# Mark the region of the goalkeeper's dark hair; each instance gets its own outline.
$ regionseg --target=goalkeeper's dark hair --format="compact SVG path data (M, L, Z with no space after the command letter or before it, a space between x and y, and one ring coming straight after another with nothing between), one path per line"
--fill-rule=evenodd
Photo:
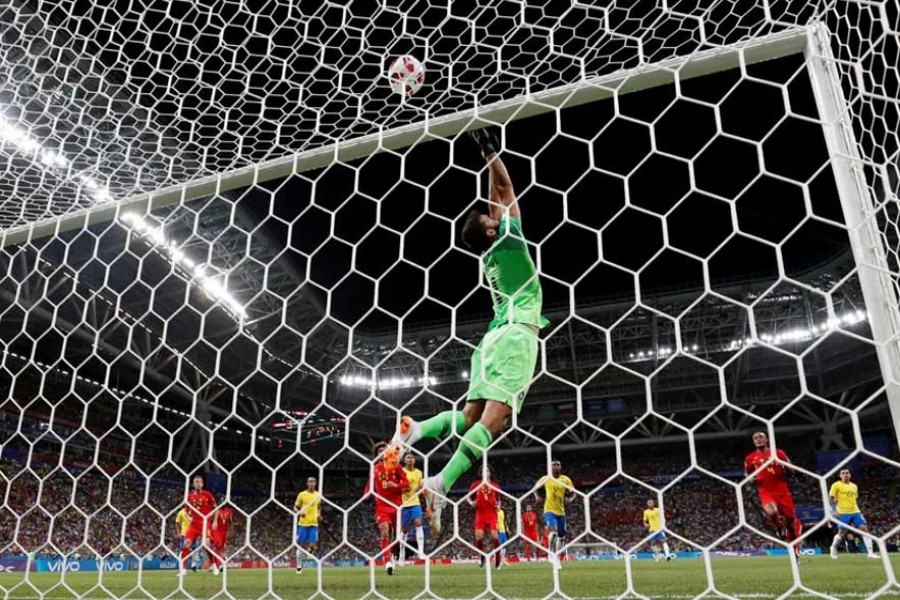
M487 235L487 229L481 219L481 214L476 210L472 210L468 215L462 229L462 240L469 248L480 253L487 251L492 246L493 240Z

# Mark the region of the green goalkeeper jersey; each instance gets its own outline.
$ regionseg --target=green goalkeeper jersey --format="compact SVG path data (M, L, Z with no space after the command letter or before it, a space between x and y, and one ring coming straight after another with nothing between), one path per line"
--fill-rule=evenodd
M536 267L529 253L522 230L521 221L516 218L505 216L501 221L497 239L491 247L482 257L484 274L490 288L493 301L494 317L488 328L490 329L511 323L529 324L542 328L550 323L541 315L542 305L542 291Z

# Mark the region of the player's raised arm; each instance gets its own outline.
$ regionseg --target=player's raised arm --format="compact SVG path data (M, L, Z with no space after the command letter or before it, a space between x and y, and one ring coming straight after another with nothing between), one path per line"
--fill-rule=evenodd
M495 219L501 219L507 211L510 217L520 219L521 216L512 182L505 165L499 155L500 145L493 128L485 128L471 132L472 137L479 145L483 157L486 161L489 169L489 194L490 216Z

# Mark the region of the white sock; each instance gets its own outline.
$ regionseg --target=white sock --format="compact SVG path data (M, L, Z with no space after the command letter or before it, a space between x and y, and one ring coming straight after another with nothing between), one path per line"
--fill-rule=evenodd
M873 548L873 540L870 536L866 535L863 535L863 541L868 553L873 554L874 553Z
M425 543L425 537L424 530L423 526L419 526L415 528L415 534L418 551L420 555L424 555Z
M407 543L406 538L406 533L402 534L402 540L400 544L399 553L399 560L401 563L405 561L406 555L406 547Z
M668 555L670 552L669 547L667 542L663 542L662 546L664 551L665 555Z
M832 548L838 548L840 544L843 539L841 535L839 534L835 534L832 544Z

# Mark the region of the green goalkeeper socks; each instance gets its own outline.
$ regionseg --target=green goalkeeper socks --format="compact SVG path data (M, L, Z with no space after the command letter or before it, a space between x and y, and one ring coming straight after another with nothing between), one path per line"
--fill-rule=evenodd
M492 441L492 436L488 429L480 423L476 423L464 436L454 454L441 472L445 491L449 491L458 478L471 468L474 463L478 462L484 451Z
M454 432L461 433L465 430L465 417L462 411L445 411L420 423L419 424L419 439L440 437L438 438L445 438Z

